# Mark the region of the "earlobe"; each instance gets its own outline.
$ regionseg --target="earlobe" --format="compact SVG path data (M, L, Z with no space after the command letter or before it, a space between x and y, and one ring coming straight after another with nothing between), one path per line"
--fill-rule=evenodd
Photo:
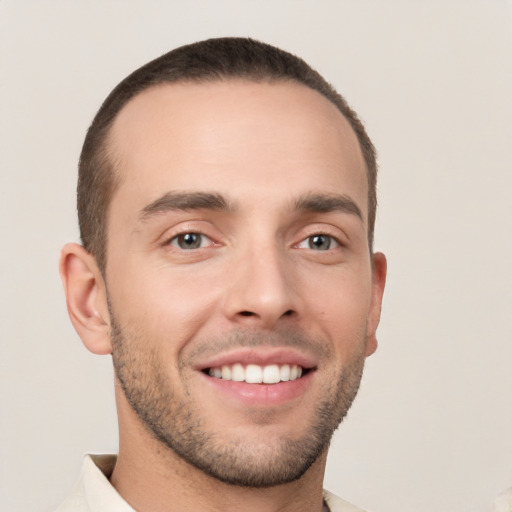
M90 351L96 354L111 354L110 331L110 324L105 285L102 275L98 268L94 257L85 250L80 244L68 244L62 249L59 268L65 292L68 312L72 323L84 344Z
M377 342L376 333L380 320L382 301L385 286L387 270L387 262L384 253L375 253L372 257L372 294L367 326L366 356L369 356L375 352L377 348Z

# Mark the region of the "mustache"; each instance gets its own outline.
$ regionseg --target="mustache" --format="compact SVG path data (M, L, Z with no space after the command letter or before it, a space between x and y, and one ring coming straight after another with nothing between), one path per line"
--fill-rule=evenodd
M288 347L313 354L320 359L330 358L333 354L329 343L309 336L298 330L285 329L269 332L256 331L252 330L251 331L236 329L224 335L211 338L207 340L202 340L197 343L185 357L186 361L193 360L198 357L208 357L237 348L278 347Z

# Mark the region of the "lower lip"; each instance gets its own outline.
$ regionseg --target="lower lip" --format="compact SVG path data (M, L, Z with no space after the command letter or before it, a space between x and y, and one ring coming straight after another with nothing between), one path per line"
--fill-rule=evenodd
M251 384L244 382L238 382L226 380L209 376L203 373L201 374L213 388L247 405L270 406L283 404L299 397L305 393L311 383L314 372L313 369L301 378L292 381L282 382L274 384Z

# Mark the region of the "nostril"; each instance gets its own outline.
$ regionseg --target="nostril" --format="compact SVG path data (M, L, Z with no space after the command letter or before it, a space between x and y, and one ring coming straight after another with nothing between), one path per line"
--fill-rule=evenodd
M258 313L251 311L248 310L238 311L238 315L244 317L261 317ZM295 315L295 311L290 309L286 311L281 315L281 319L283 317L287 317Z

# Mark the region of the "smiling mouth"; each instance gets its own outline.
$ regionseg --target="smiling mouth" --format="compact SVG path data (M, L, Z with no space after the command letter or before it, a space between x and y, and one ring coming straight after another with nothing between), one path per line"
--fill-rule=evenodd
M283 365L274 364L262 366L254 364L249 364L245 366L239 363L209 368L203 371L211 377L228 381L241 382L245 382L251 384L276 384L282 382L294 381L306 375L311 370L298 365L281 364Z

